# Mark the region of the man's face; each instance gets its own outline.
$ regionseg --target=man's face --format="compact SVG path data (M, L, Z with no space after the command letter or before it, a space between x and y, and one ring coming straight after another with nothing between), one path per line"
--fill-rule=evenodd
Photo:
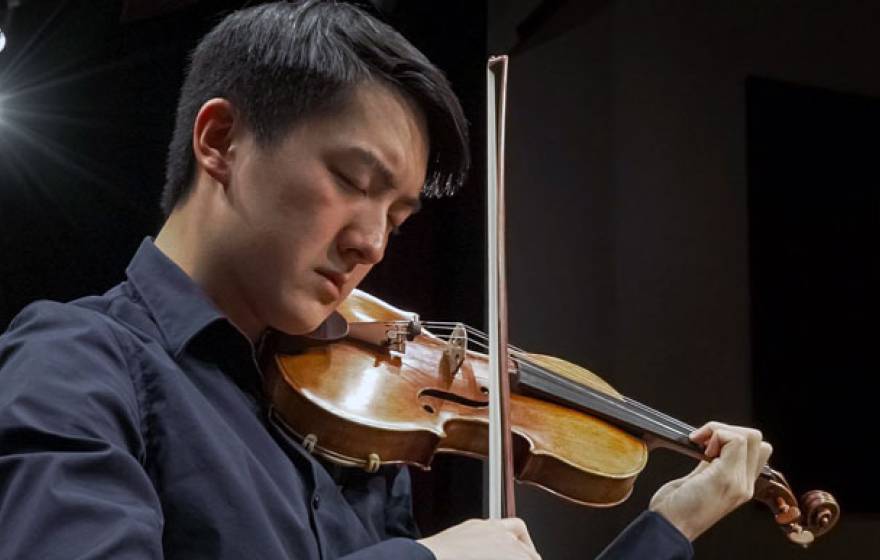
M270 326L294 335L309 332L319 325L383 257L390 233L416 211L424 181L429 147L426 124L420 111L400 94L380 85L370 84L358 88L342 111L306 120L295 127L276 147L266 150L257 146L249 132L231 146L232 164L224 211L223 238L218 243L231 293L239 296L248 321L259 327Z

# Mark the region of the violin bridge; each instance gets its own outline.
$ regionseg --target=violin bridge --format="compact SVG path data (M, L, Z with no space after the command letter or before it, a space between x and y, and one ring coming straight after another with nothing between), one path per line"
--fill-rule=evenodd
M450 376L454 376L459 370L464 360L467 347L467 333L463 325L460 323L455 326L446 342L446 346L443 358L448 372Z

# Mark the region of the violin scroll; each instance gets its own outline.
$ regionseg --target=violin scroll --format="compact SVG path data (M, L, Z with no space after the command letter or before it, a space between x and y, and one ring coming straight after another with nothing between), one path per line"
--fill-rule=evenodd
M817 537L829 531L837 522L840 516L840 509L838 504L834 497L828 492L817 490L806 492L801 498L801 502L806 521L806 527L814 533Z

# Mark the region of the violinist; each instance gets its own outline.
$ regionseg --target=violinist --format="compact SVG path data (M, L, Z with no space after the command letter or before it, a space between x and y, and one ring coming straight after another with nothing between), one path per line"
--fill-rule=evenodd
M451 194L461 182L468 164L466 124L459 104L442 74L400 35L355 7L344 3L311 1L256 6L229 15L202 40L194 53L180 97L162 201L167 219L155 239L145 238L126 271L127 279L106 293L66 303L36 302L20 312L0 341L0 558L423 559L499 559L540 558L521 519L471 520L426 538L419 535L413 517L408 468L389 465L372 474L353 469L336 478L268 415L256 356L268 329L303 335L319 327L383 256L389 235L419 209L423 197ZM713 461L660 488L644 512L602 553L605 558L690 558L691 541L747 499L771 449L757 431L710 422L692 435Z

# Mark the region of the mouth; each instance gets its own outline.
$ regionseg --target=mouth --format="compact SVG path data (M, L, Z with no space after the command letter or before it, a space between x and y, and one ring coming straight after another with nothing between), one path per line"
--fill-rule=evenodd
M327 269L320 268L315 271L330 282L336 291L336 297L338 297L342 294L344 286L347 280L347 275Z

